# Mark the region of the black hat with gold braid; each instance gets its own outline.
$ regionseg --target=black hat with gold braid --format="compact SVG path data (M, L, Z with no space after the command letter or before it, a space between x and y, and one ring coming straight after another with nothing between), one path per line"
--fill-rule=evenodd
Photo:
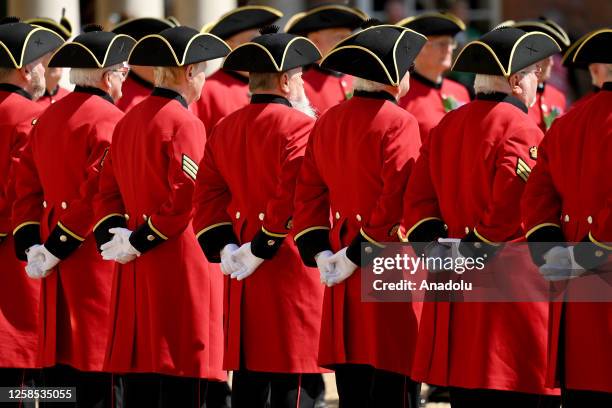
M19 69L61 46L64 41L62 37L53 31L43 27L28 24L20 22L17 17L7 17L0 21L0 67L13 68Z
M286 33L278 33L279 27L271 26L260 30L261 35L248 42L237 47L229 54L224 62L223 67L230 70L254 72L284 72L294 68L311 64L320 59L321 55L318 49L311 41L304 37Z
M136 18L125 20L120 22L109 31L111 31L117 34L124 34L133 38L137 41L147 35L156 34L168 28L179 26L178 21L172 17L169 17L165 19L149 17L144 17L142 18Z
M414 16L408 17L395 24L410 29L411 29L426 36L439 35L445 35L454 36L458 33L465 30L465 24L459 18L452 14L439 12L430 12Z
M306 11L298 13L291 17L285 26L284 31L288 33L303 35L319 30L333 28L348 28L352 30L358 28L368 17L366 13L356 8L338 4L327 4L318 6Z
M564 52L569 47L571 42L567 33L555 22L544 17L541 17L537 20L529 20L514 22L511 26L527 32L539 31L548 34L555 39L555 40Z
M223 40L213 34L202 33L188 26L180 26L166 29L157 34L148 35L139 40L133 49L129 57L129 63L133 65L150 66L162 66L171 67L184 66L226 56L231 50Z
M64 40L68 40L72 35L72 25L69 20L65 16L65 7L62 11L62 15L59 22L47 17L38 17L26 20L24 22L29 24L47 28L55 32L61 36Z
M225 14L214 22L205 25L200 31L213 34L224 40L228 39L234 35L247 30L263 28L272 24L284 15L281 11L271 7L258 5L249 5L247 6L239 7Z
M524 68L560 51L560 47L552 37L546 33L535 31L529 33L517 28L504 26L493 30L485 34L477 40L469 42L461 51L455 61L451 70L508 77Z
M578 45L572 55L572 64L587 65L594 63L612 64L612 52L610 52L612 44L612 28L604 28L602 29L596 30L586 35Z
M394 25L380 24L376 21L370 20L364 24L364 29L338 43L325 57L321 62L321 67L351 75L364 79L394 86L398 86L427 40L425 36L410 29Z
M63 44L53 55L49 62L49 67L89 68L98 69L120 64L127 61L129 54L136 42L133 38L127 35L103 31L101 26L93 24L83 27L83 33L76 37L73 41Z

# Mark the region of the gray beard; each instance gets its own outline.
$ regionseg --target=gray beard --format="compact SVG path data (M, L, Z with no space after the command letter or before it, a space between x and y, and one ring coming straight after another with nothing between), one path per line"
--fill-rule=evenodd
M317 113L315 109L311 106L309 101L308 98L304 95L303 97L298 100L290 100L292 107L305 114L310 117L315 118L317 117Z

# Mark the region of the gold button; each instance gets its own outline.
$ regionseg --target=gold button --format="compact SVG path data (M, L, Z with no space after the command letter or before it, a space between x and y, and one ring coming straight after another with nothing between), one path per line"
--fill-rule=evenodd
M239 219L241 215L239 211L237 211L235 215L235 218L238 219Z
M145 220L146 221L148 217L146 214L143 214L142 216L143 220Z
M372 252L373 251L371 246L367 246L364 248L364 252L368 254L371 254Z
M54 99L51 99L50 103L53 104L56 102Z
M335 217L337 220L340 219L340 214L341 213L337 212L335 213Z
M43 208L47 208L47 202L45 201L44 200L42 204Z
M564 218L564 220L565 222L569 222L570 218L568 214L566 214Z
M64 201L62 201L61 204L61 208L63 209L67 209L68 206L66 202Z
M362 219L361 215L359 214L356 215L356 220L360 222Z
M61 235L59 238L61 242L67 242L68 239L66 235Z
M259 220L263 221L265 216L265 214L263 213L259 213L258 217L259 219Z
M268 240L267 242L268 246L273 246L275 243L275 241L273 240Z
M470 230L469 227L466 226L465 229L465 234L469 234Z
M474 247L479 249L482 248L482 244L480 242L476 242L475 244L474 242Z
M601 250L596 250L595 252L595 256L598 257L602 257L604 254L605 253Z
M593 220L592 216L588 216L587 219L588 224L592 224Z
M129 220L130 217L129 214L124 214L124 216L127 222L128 219Z
M155 240L155 236L154 236L150 234L150 235L147 236L147 240L149 241L153 241Z
M347 85L346 81L344 80L342 80L341 83L342 87L346 87Z
M444 224L443 228L445 229L443 230L448 230L448 225L446 224Z

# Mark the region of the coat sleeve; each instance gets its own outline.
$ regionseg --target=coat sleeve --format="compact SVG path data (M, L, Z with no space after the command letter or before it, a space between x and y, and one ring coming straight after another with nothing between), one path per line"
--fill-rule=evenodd
M100 172L109 150L114 123L97 123L88 133L89 149L84 179L79 187L79 196L71 202L67 209L61 216L55 226L51 231L45 243L45 247L53 254L60 259L65 259L80 246L90 232L94 222L94 211L92 207L92 203L94 196L97 192L99 184Z
M214 145L217 139L214 129L212 134L206 144L203 158L200 163L194 195L194 216L193 227L201 247L206 257L210 262L219 263L221 250L230 243L238 244L238 239L233 230L233 224L227 210L232 198L230 190L216 164Z
M299 173L295 190L293 223L294 239L305 266L316 267L316 262L314 258L317 254L325 250L332 250L329 238L330 224L330 208L329 191L319 171L315 149L319 137L319 122L316 122L311 133Z
M34 162L32 141L35 136L36 130L32 130L32 138L23 151L20 158L19 163L15 165L15 197L12 209L13 230L15 250L17 258L23 261L28 260L25 251L33 245L41 243L40 232L40 221L42 216L43 202L44 196L37 169Z
M167 174L169 189L168 199L148 218L146 223L137 228L130 237L130 242L139 252L144 253L163 243L169 239L182 233L189 225L192 219L193 211L192 203L196 177L206 138L204 126L201 121L195 118L182 124L171 138L164 143L164 152L167 157Z
M297 176L302 164L309 134L312 128L313 122L310 118L305 118L293 132L284 142L280 159L281 165L274 194L267 202L261 229L252 240L251 247L253 254L264 259L271 259L278 250L291 229L294 206L295 189Z
M364 219L360 230L347 249L347 257L358 266L362 263L361 254L362 244L371 244L370 255L385 247L384 242L398 241L398 232L403 210L402 205L403 197L408 179L418 157L421 144L419 129L416 120L403 118L383 136L381 148L383 160L380 175L382 183L382 190L371 212Z

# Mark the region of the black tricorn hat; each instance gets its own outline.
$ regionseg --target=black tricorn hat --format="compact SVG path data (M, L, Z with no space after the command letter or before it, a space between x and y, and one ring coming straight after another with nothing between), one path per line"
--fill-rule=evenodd
M304 35L314 31L331 28L348 28L352 30L357 28L369 17L364 12L356 8L343 5L333 4L329 4L316 7L306 11L298 13L291 17L285 26L284 31L288 33Z
M573 54L572 59L572 63L581 65L587 65L593 63L597 63L612 64L612 52L610 52L612 41L612 29L608 28L603 28L589 33L580 43Z
M22 23L16 18L4 18L4 23L0 23L0 67L13 68L19 69L61 46L64 41L62 37L53 31L43 27Z
M427 40L425 36L410 29L394 25L373 25L345 39L336 45L325 57L321 63L321 67L351 75L364 79L394 86L398 86Z
M184 66L222 57L226 56L231 50L227 44L216 35L201 32L185 25L166 29L157 34L147 35L137 42L129 57L129 63L133 65L150 66Z
M527 32L539 31L550 35L558 44L564 50L570 46L570 40L567 33L558 24L551 20L541 17L537 20L529 20L514 22L511 26Z
M431 13L425 13L415 16L408 17L396 23L396 25L411 29L426 36L439 35L447 35L454 36L458 33L466 29L464 22L454 15L449 13L429 12Z
M320 59L321 55L318 49L311 41L304 37L286 33L277 33L278 27L272 26L261 30L261 35L248 42L237 47L228 55L223 64L223 68L236 71L261 72L284 72L294 68L311 64Z
M578 48L584 40L588 38L591 33L590 32L585 34L577 40L571 44L571 45L565 52L562 59L562 65L566 67L571 67L583 69L587 69L589 64L587 63L577 63L573 62L574 56Z
M62 15L60 21L58 22L50 18L44 17L39 17L26 20L25 19L25 23L42 27L49 29L55 32L61 36L64 40L68 40L72 35L72 25L69 20L65 16L65 9L62 9Z
M501 27L485 34L477 40L469 42L461 51L454 62L452 70L482 74L502 76L508 77L524 68L560 51L560 47L552 37L545 33L536 31L528 33L520 29L512 27Z
M215 21L205 25L200 32L211 33L225 40L234 35L243 31L264 27L273 23L283 16L282 12L274 8L266 6L254 5L239 7L225 14Z
M135 18L122 21L110 30L111 31L117 34L123 34L128 35L137 41L147 35L153 34L157 34L165 29L174 27L179 25L177 21L173 18L162 19L149 17L145 17L143 18Z
M83 28L83 34L78 35L73 41L65 43L54 53L49 62L49 67L90 68L96 69L103 68L122 63L127 61L129 54L136 42L132 37L122 34L118 34L111 32L102 31L102 27L97 25L88 25Z

